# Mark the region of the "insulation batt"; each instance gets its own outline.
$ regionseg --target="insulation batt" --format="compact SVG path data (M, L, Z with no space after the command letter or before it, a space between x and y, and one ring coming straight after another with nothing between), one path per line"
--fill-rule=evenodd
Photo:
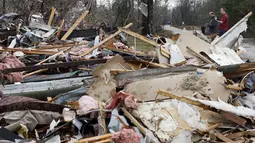
M134 130L132 129L124 129L119 132L112 135L114 136L112 138L115 143L140 143L141 136L136 134Z
M86 96L84 96L80 98L78 102L79 102L79 109L77 110L77 114L79 115L83 115L89 111L91 110L98 109L99 109L98 104L98 102L94 99L92 97Z
M18 59L14 56L13 55L9 55L9 56L4 57L1 62L0 65L0 70L2 70L10 68L14 68L23 67L25 66L24 63L23 63ZM0 78L3 80L5 80L9 83L20 82L23 80L22 75L22 73L20 72L16 72L14 73L4 74L0 74Z

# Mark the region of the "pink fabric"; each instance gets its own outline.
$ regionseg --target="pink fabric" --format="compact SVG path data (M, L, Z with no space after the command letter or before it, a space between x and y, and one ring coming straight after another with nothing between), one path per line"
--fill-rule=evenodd
M118 104L122 101L124 101L125 106L129 108L136 109L137 109L138 106L135 100L135 96L131 94L128 94L122 91L120 92L119 92L115 94L112 102L106 109L112 110L112 109L116 108Z
M117 42L112 44L114 45L116 49L122 49L129 48L127 46L120 42Z
M85 46L80 46L78 47L72 48L70 52L68 53L72 55L78 56L83 53L89 50L89 48Z
M112 135L114 136L112 138L115 143L140 143L141 136L136 134L134 130L132 129L124 129L119 132Z
M23 63L18 59L14 56L12 55L8 55L10 56L7 56L1 61L0 66L0 70L8 69L9 68L14 68L23 67L26 65ZM22 73L20 72L14 72L16 73L2 74L1 73L0 78L3 79L7 80L10 83L19 82L23 81Z

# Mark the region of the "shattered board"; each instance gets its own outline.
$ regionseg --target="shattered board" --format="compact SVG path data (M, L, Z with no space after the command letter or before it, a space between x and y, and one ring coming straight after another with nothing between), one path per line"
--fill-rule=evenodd
M230 91L226 90L222 83L225 79L222 74L222 73L215 71L211 71L209 70L202 75L198 75L195 72L169 76L167 77L159 78L148 80L140 81L129 84L125 87L127 93L134 94L138 100L144 101L151 100L155 100L157 93L159 89L163 89L177 95L184 96L191 96L195 94L195 97L200 99L204 99L208 100L208 98L212 100L217 101L220 99L226 102L227 102L230 95ZM158 94L158 99L162 99L167 98Z
M208 126L206 122L201 120L201 116L199 110L195 107L182 102L180 102L177 100L167 100L169 101L159 102L158 103L152 102L144 103L140 104L138 108L134 113L137 117L139 117L146 126L157 135L161 142L172 142L170 141L177 139L174 137L177 137L181 132L186 131L191 131L194 129L205 130Z
M213 53L214 54L210 54L209 57L215 61L218 65L223 66L239 64L245 63L244 62L237 54L234 50L227 48L220 48L216 46L217 47L214 47L212 51Z

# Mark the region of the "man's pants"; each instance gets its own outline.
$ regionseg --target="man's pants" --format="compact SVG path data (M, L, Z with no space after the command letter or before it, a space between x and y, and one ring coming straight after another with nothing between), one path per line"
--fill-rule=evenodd
M221 36L225 34L227 32L224 30L218 30L220 31L219 36Z

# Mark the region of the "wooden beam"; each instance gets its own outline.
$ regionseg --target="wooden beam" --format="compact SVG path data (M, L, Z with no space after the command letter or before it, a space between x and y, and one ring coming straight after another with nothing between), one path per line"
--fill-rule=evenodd
M139 61L140 63L147 64L152 67L157 68L169 68L169 66L156 63L147 61Z
M62 53L67 51L71 49L73 47L70 47L57 53L49 57L44 60L43 60L37 64L35 65L40 65L48 61L48 60L58 56L62 54ZM38 70L31 73L26 74L22 77L28 77L33 75L36 74L40 73L49 69L40 69L42 70Z
M160 53L165 57L169 59L171 58L171 55L169 51L162 47L160 47Z
M120 31L127 33L127 34L137 38L151 45L156 47L160 45L154 41L147 38L139 34L129 30L127 30L123 28L119 28Z
M61 39L62 41L63 39L63 41L67 39L73 31L80 23L89 13L89 11L87 10L85 11L84 12L76 21L68 31Z
M127 72L132 72L134 70L130 70L118 69L112 69L111 68L110 73L114 75Z
M108 60L104 59L89 59L91 60L78 61L72 62L58 63L54 63L39 65L28 66L24 67L14 68L10 68L2 70L0 70L3 74L6 74L14 72L32 71L37 70L52 68L69 68L82 66L98 64L104 63Z
M112 143L112 139L108 139L104 140L96 142L94 143Z
M38 70L27 74L22 77L25 78L26 78L35 74L43 72L49 70L47 69L40 69L42 70Z
M253 130L247 130L249 131L244 131L232 133L227 135L226 137L230 139L237 139L241 137L247 137L248 136L255 137L255 131Z
M219 139L225 142L234 142L234 141L226 137L219 132L217 131L216 130L213 134Z
M58 52L50 51L46 51L34 49L28 49L14 48L2 48L4 49L0 49L1 52L16 52L20 51L24 53L25 54L32 55L36 54L39 55L43 54L44 55L53 55L57 53Z
M86 42L87 43L75 44L76 43L72 44L74 43L70 44L56 45L50 45L40 46L38 49L37 47L38 50L51 49L55 49L68 47L72 47L85 45L88 43Z
M64 27L65 20L62 20L57 33L56 36L58 38L59 38L62 30L63 30L63 25Z
M246 120L231 113L223 111L221 111L220 114L221 115L225 118L235 123L244 127L245 127L245 125L247 121Z
M172 99L176 99L182 102L183 102L196 106L200 107L206 110L209 110L210 108L209 106L205 105L204 105L201 103L197 101L195 101L186 97L178 96L171 93L167 91L163 90L159 90L158 93L160 95L162 95Z
M104 134L106 135L92 137L90 138L82 139L77 142L80 143L88 143L97 142L103 140L109 139L113 137L111 136L114 134Z
M85 56L89 54L94 51L94 50L98 48L113 38L118 35L123 31L119 30L118 31L106 38L98 44L96 45L95 45L87 51L81 54L80 56ZM123 28L126 29L127 29L133 25L133 23L130 23Z
M129 113L125 108L121 108L124 113L125 116L130 119L133 124L140 130L143 135L146 135L146 132L143 126Z
M48 26L51 26L55 13L56 10L53 6L51 12L48 22Z
M213 64L214 63L199 53L195 52L192 48L188 47L185 47L192 52L194 54L196 54L194 55L198 57L207 63L209 64Z

